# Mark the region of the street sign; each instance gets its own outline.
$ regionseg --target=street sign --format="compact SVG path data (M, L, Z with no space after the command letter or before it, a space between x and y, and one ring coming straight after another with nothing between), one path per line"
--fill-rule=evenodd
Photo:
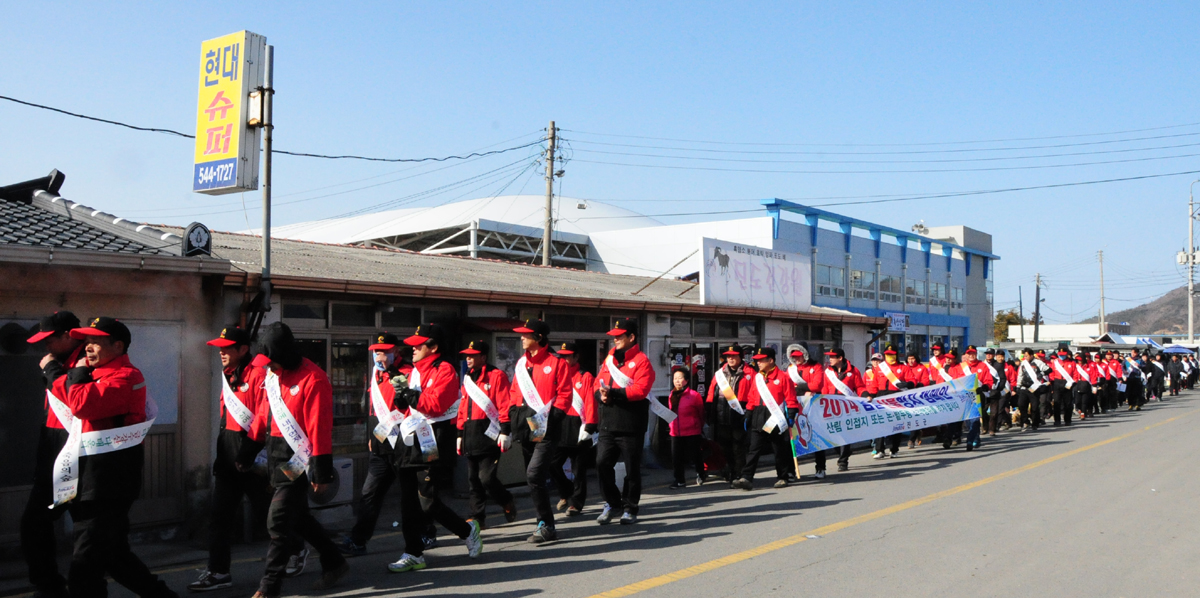
M266 37L246 31L242 31L202 42L199 75L199 94L194 158L193 191L213 195L257 189L261 138L261 128L247 126L251 103L248 95L262 85Z
M909 324L909 315L902 312L887 312L884 316L888 318L889 322L888 330L895 332L906 332Z

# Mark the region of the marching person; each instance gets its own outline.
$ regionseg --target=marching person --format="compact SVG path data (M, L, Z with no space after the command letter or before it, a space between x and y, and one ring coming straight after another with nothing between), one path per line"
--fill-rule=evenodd
M405 378L397 376L390 380L395 390L392 404L405 416L400 426L400 440L396 444L397 482L399 486L404 551L398 560L388 565L389 572L400 573L424 569L427 565L424 558L428 523L436 522L464 541L469 557L476 558L483 550L480 522L465 520L440 500L439 485L450 477L456 457L458 411L460 396L460 383L456 368L439 353L446 342L447 335L441 325L430 323L418 326L412 335L404 339L404 344L413 348L413 371Z
M1017 391L1018 395L1017 407L1020 413L1021 430L1031 429L1035 431L1039 428L1040 422L1038 407L1038 396L1048 383L1045 375L1035 364L1035 355L1032 349L1026 347L1022 352L1018 373Z
M1138 349L1133 349L1129 357L1125 358L1125 365L1128 369L1125 374L1126 394L1126 400L1129 406L1128 411L1140 411L1142 406L1146 401L1146 388L1148 375Z
M738 478L745 465L745 458L750 438L745 424L745 402L750 385L756 372L752 366L744 364L742 347L736 343L726 347L721 353L724 363L714 374L706 399L708 411L706 418L715 441L720 447L727 460L725 481L731 485ZM808 356L801 347L802 355Z
M462 381L457 421L458 434L457 453L467 457L468 465L469 505L470 519L478 523L481 529L486 529L486 499L490 498L502 507L506 522L513 523L518 515L513 496L499 479L498 464L502 451L499 438L509 427L508 410L500 407L506 405L510 391L508 377L504 372L488 364L489 344L483 341L473 341L459 353L465 357L468 370Z
M904 371L904 375L900 377L906 382L912 385L910 388L917 388L930 385L929 369L923 366L919 360L919 356L915 353L909 353L906 357L906 361ZM922 444L922 439L923 429L918 429L910 433L909 437L908 448L913 449Z
M649 394L655 379L655 373L648 359L637 344L637 322L631 318L617 321L607 335L612 337L613 345L595 381L594 396L599 401L600 427L597 451L597 471L602 492L606 503L596 522L602 525L610 523L616 511L621 511L620 523L626 525L636 523L642 488L641 471L643 440L647 429L649 413ZM625 464L626 472L623 490L616 487L615 466L619 459Z
M1102 353L1098 351L1091 355L1092 359L1091 365L1096 375L1097 383L1094 387L1095 393L1093 401L1093 415L1106 413L1108 409L1108 402L1109 386L1112 376Z
M594 385L594 375L581 369L575 343L567 342L561 344L556 353L568 365L568 380L571 390L571 405L567 412L560 438L558 456L551 468L559 487L560 500L558 510L565 510L567 517L575 517L582 514L587 495L587 469L589 461L594 461L594 439L598 429L598 414L595 399L591 390ZM569 461L574 480L567 480L562 468Z
M276 322L265 328L256 349L259 354L250 362L253 367L265 368L264 396L237 457L237 469L242 472L250 472L258 454L265 446L270 483L274 490L268 511L267 525L270 538L264 571L255 598L279 597L286 568L291 557L301 551L305 541L318 551L323 572L314 589L329 589L350 570L346 560L309 510L309 488L318 493L325 491L334 478L332 455L332 387L324 371L302 356L289 326Z
M132 337L124 323L108 316L92 319L87 327L72 329L70 336L84 342L86 358L78 362L54 383L52 394L73 416L72 425L82 433L122 430L121 436L137 436L138 441L105 443L114 450L74 456L79 460L72 467L78 475L75 491L55 492L55 504L71 501L70 511L74 525L74 550L67 579L71 597L94 598L107 596L106 573L142 598L177 597L131 550L128 541L129 511L141 490L145 446L141 443L156 412L152 402L148 407L146 385L143 374L131 363L127 353Z
M1152 398L1157 401L1162 401L1165 395L1167 372L1164 361L1163 353L1161 352L1155 354L1149 363L1154 367L1146 369L1151 373L1151 381L1149 386L1152 390Z
M1051 406L1053 410L1054 426L1061 426L1064 415L1069 419L1072 388L1075 383L1075 377L1068 369L1073 363L1067 351L1060 349L1057 353L1051 354L1049 363L1050 369L1049 377L1051 384Z
M687 465L691 464L695 470L697 486L702 485L706 478L705 467L701 451L701 445L705 406L704 399L689 384L690 372L688 366L672 366L672 390L668 398L668 408L678 416L669 425L669 434L671 438L672 459L674 480L669 489L681 489L686 487L684 472Z
M813 396L835 391L831 389L825 389L826 381L825 367L816 361L810 358L807 348L797 343L793 343L787 347L789 364L787 372L793 384L798 403L802 410L806 410ZM826 474L827 451L832 449L818 451L813 453L816 479L823 479ZM849 459L849 446L841 447L846 450L846 459ZM844 471L840 457L838 463L839 471ZM753 373L746 380L753 382Z
M212 591L232 587L230 537L244 495L250 501L255 530L264 527L270 500L270 491L267 478L255 472L241 472L237 467L237 458L264 397L264 369L251 366L250 334L240 327L230 326L222 330L219 336L205 344L218 348L224 377L219 409L222 426L217 435L216 455L212 469L213 477L208 566L196 581L186 587L193 592Z
M1004 426L1005 430L1011 429L1013 422L1012 414L1017 412L1019 420L1019 411L1017 407L1018 397L1017 385L1018 381L1018 366L1015 360L1010 359L1004 363L1007 386L1006 410L1007 415L1004 421ZM997 351L998 355L1003 359L1001 352Z
M992 389L985 395L986 401L983 407L984 411L981 416L986 424L985 431L990 436L995 436L1000 421L1004 414L1003 409L1005 396L1007 395L1008 383L1002 352L989 347L985 352L985 360L981 362L986 368L993 381Z
M55 505L52 479L56 460L68 440L68 433L44 392L41 397L46 413L45 424L40 428L34 470L33 485L20 521L20 540L30 582L38 594L50 598L68 596L66 580L59 572L57 564L57 550L53 525L67 509L68 505ZM30 344L43 343L47 353L40 361L45 391L52 391L55 382L79 362L84 345L83 341L72 337L70 331L80 327L80 321L71 311L59 311L41 319L36 333L26 341Z
M1092 415L1095 407L1095 399L1100 383L1099 376L1092 366L1087 353L1080 351L1075 354L1075 373L1076 383L1073 388L1072 401L1081 421Z
M550 502L547 480L552 475L553 465L559 458L559 446L567 414L572 402L569 367L567 362L555 356L549 346L550 326L541 320L527 320L523 326L513 329L520 335L524 354L516 364L510 390L510 422L515 422L517 427L515 435L526 463L526 475L537 517L537 529L526 541L535 545L557 540L553 509Z
M962 379L974 374L976 378L976 402L982 405L988 403L982 398L987 396L995 383L987 366L977 359L978 354L977 349L974 345L969 345L964 352L964 360L958 363L956 350L952 349L946 353L946 370L956 379ZM948 449L959 444L962 435L963 421L948 424L947 432L943 437L943 448ZM969 452L981 446L980 439L980 422L979 418L973 418L968 424L968 430L965 449Z
M343 538L337 548L346 556L360 556L366 553L366 545L373 535L386 494L396 480L395 455L400 415L393 402L395 390L391 383L391 378L400 374L397 351L400 340L395 334L385 332L378 335L368 349L373 354L373 365L370 381L367 424L368 434L368 457L366 477L363 484L356 522L350 533Z
M888 343L883 352L883 361L877 362L872 369L872 375L867 382L865 395L873 399L892 394L909 388L910 384L901 379L905 367L898 362L898 353L894 345ZM873 458L880 459L890 456L894 457L898 454L902 434L892 434L885 437L876 438L874 442L875 453Z
M1047 355L1045 351L1039 350L1035 355L1033 363L1047 380L1047 383L1039 388L1039 392L1034 394L1037 401L1036 411L1041 424L1045 423L1051 415L1051 410L1053 395L1053 390L1050 382L1053 378L1053 370L1047 362Z
M776 350L771 347L763 347L758 349L753 358L760 372L754 377L747 403L747 427L750 434L750 446L741 478L734 483L735 488L751 491L759 459L765 453L770 451L774 454L776 475L775 489L788 487L788 473L794 463L790 442L790 425L799 409L795 394L795 386L785 372L775 366Z
M828 365L823 369L824 387L827 391L834 391L838 394L855 397L860 396L865 386L860 371L847 361L843 348L835 348L825 353ZM848 461L852 453L851 445L847 444L838 448L838 471L846 471L848 467ZM817 462L817 479L824 478L826 451L822 450L814 455ZM812 409L810 402L807 406L800 405L806 409Z
M1114 411L1118 408L1123 392L1119 389L1124 388L1124 370L1122 362L1113 351L1106 351L1105 365L1108 371L1109 375L1107 387L1107 394L1108 410Z

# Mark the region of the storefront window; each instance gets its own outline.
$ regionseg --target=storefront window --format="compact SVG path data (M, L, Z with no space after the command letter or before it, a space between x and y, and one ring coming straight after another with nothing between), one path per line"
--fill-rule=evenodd
M741 321L738 326L738 338L742 340L756 340L758 336L758 321Z
M327 317L326 313L327 303L323 300L303 300L284 298L282 308L282 319L286 322L292 322L301 321L310 326L317 320L323 325Z
M738 323L733 321L719 321L717 324L718 332L718 336L722 338L738 338Z
M692 332L692 323L691 319L671 318L670 332L672 336L691 336Z
M711 337L715 336L715 322L711 320L694 320L694 336L699 337Z
M384 329L400 334L400 331L409 331L420 325L421 321L421 308L411 307L391 306L391 311L384 309L381 313L381 324Z
M332 320L333 326L357 327L375 327L375 307L371 304L360 304L332 303Z

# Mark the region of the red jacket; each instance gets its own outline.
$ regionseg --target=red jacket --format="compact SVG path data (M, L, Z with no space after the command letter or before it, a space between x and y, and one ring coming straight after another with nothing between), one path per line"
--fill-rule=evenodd
M687 387L677 398L675 391L668 398L668 407L677 414L677 418L669 424L669 435L674 437L697 436L701 434L704 422L704 401L698 392Z
M905 370L904 375L900 377L903 381L912 383L918 386L929 386L931 382L929 369L918 363L912 366L905 364Z
M1050 357L1046 362L1049 367L1048 379L1052 381L1056 380L1061 381L1065 380L1062 375L1061 375L1057 366L1060 361L1055 357ZM1072 372L1068 369L1068 373Z
M811 360L807 362L796 366L798 372L807 385L809 392L815 395L837 392L831 388L831 384L825 379L825 367L821 364Z
M972 364L965 362L958 363L948 369L948 373L955 379L965 378L971 374L975 374L978 382L981 386L985 385L990 388L995 385L995 381L991 375L990 371L983 362L978 360Z
M583 424L598 424L598 415L594 395L591 390L594 385L594 377L591 373L582 370L577 366L568 366L569 379L572 395L572 400L570 408L567 412L569 416L580 417ZM584 413L579 414L574 407L574 394L578 394L582 401Z
M737 398L744 406L745 398L748 392L748 388L747 384L751 383L754 375L758 371L750 365L742 364L742 376L734 389ZM715 375L709 387L707 393L706 402L712 403L718 386L715 380ZM721 369L725 370L727 378L729 373L727 365L723 365Z
M509 392L509 381L507 375L502 371L489 365L483 365L481 371L471 370L467 375L472 377L476 384L492 402L499 412L499 422L509 422L509 411L504 408ZM462 385L460 403L457 421L457 429L463 430L467 420L475 420L488 419L485 411L477 406L468 394L464 385Z
M421 391L417 405L413 406L426 417L431 419L439 417L455 406L460 398L460 382L454 366L449 362L441 359L439 354L433 353L414 365L414 370L419 373Z
M925 366L929 380L931 385L935 385L945 383L947 380L943 378L940 372L945 368L947 359L944 357L936 363L941 364L941 369L936 365L933 357L931 357L930 362Z
M547 347L540 347L536 355L525 352L526 367L530 370L530 376L543 403L551 404L556 408L565 412L571 408L571 384L569 368L567 362L552 354ZM510 387L508 408L525 405L524 398L514 372Z
M766 374L756 374L765 378L767 388L776 403L783 408L800 409L795 392L795 387L786 371L777 367ZM756 378L751 383L751 390L748 394L747 410L753 410L759 407L765 408Z
M303 358L299 367L294 370L281 370L277 376L283 402L309 439L313 457L332 454L332 436L333 412L332 389L328 376L310 360ZM257 442L265 442L268 435L282 439L275 419L271 414L270 403L265 391L259 409L247 437ZM269 432L266 426L270 421Z
M630 385L624 389L627 401L641 401L647 398L655 379L655 373L647 357L635 345L625 350L624 363L618 363L618 369L632 380ZM595 378L594 389L598 390L602 384L609 387L615 386L606 364L602 363L599 369L599 375ZM609 357L613 356L614 350L610 350Z
M266 402L263 386L265 382L265 377L263 369L247 365L242 369L240 383L235 387L231 381L230 386L234 394L251 413L258 414L260 403ZM220 410L225 421L225 429L237 432L243 431L241 427L225 407L223 396L219 395ZM223 372L227 380L230 380L233 372L231 368Z
M47 389L53 392L55 396L62 400L61 389L55 389L55 383L69 370L73 368L84 351L84 345L81 344L69 357L65 362L51 361L43 370ZM48 399L43 396L44 407L47 413L46 428L64 429L64 427L50 407Z
M68 391L65 384L76 375L71 372L55 381L54 394L71 409L73 415L82 420L82 432L112 429L146 421L145 407L146 403L145 381L140 371L132 365L127 355L122 355L99 367L91 368L90 372L91 382L72 382ZM72 371L82 371L81 367Z
M1004 365L1005 371L1005 375L1009 383L1008 387L1009 391L1014 392L1017 387L1018 375L1018 369L1011 364L1006 362Z
M1075 379L1086 381L1093 386L1098 383L1100 379L1099 375L1095 367L1088 363L1081 364L1076 360L1074 369L1070 371Z
M860 396L865 387L860 371L847 361L845 371L839 372L833 368L823 368L823 378L827 377L831 372L853 392L855 396ZM838 389L826 379L824 392L830 394L838 393Z
M394 401L395 389L390 382L391 376L390 371L383 371L372 368L372 374L373 382L378 388L386 406L392 409L395 408ZM368 394L368 414L372 416L378 416L375 412L374 403Z
M597 408L599 412L599 428L601 432L626 435L644 434L647 424L649 404L646 400L655 380L655 372L646 355L641 352L636 344L625 349L618 355L616 348L610 351L605 363L601 364L593 386L593 393L598 403ZM614 383L607 362L610 358L616 369L629 379L626 386ZM600 402L600 388L608 387L608 402Z
M872 374L867 380L866 389L866 393L872 396L877 396L885 392L896 392L900 390L884 373L881 366L887 362L883 362L878 366L872 366ZM906 366L902 364L897 363L895 364L887 364L898 381L903 382Z

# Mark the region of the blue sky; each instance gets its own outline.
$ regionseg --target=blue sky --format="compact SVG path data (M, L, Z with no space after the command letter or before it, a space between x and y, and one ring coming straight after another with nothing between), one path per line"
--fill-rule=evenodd
M202 3L27 3L6 7L6 32L0 94L111 119L192 132L200 41L244 28L265 35L276 48L276 149L398 157L438 156L532 142L553 118L572 148L561 191L568 196L608 201L649 214L690 213L663 221L721 217L701 213L754 209L759 198L780 197L812 204L837 204L868 196L1006 189L1200 170L1200 116L1196 109L1196 3L924 3L551 3ZM1200 175L1180 175L1127 182L867 205L825 205L829 209L893 226L965 224L994 236L997 307L1015 306L1020 285L1031 307L1033 274L1046 273L1047 321L1070 322L1096 313L1096 251L1105 250L1108 311L1132 306L1184 283L1173 256L1186 242L1187 186ZM0 101L0 182L24 181L58 167L68 175L64 196L130 218L177 225L199 220L218 230L238 230L259 224L258 193L212 197L190 192L192 141L164 135L134 132ZM422 205L544 188L527 149L459 164L403 165L276 157L276 224L328 217L372 206Z

